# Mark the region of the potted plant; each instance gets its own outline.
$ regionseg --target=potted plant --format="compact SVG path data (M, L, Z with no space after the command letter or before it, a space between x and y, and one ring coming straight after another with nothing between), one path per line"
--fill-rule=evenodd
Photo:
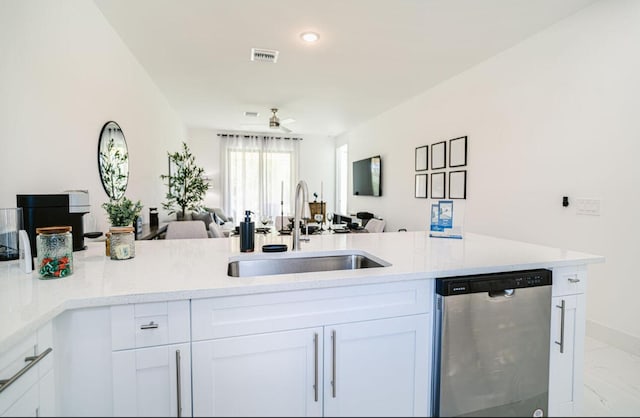
M185 219L186 210L200 210L203 206L203 202L206 192L209 188L209 184L208 180L204 178L204 169L195 163L195 158L186 143L182 142L182 152L168 153L170 170L168 175L160 175L161 179L167 180L168 190L166 194L166 202L161 203L163 207L170 214L177 213L177 219Z
M133 202L124 195L121 199L117 200L112 199L108 202L103 203L102 206L107 213L110 222L113 227L119 227L132 226L133 222L140 214L143 207L139 200L135 203Z
M132 225L134 221L139 215L143 207L140 201L134 202L124 196L117 200L112 199L102 204L109 218L111 225L106 242L106 255L110 255L111 259L122 260L135 257L135 245L134 229Z

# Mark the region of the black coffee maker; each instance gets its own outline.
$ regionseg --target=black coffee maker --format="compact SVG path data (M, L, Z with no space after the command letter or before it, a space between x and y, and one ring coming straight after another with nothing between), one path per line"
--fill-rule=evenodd
M83 215L89 212L89 196L88 191L70 191L59 194L17 194L17 207L23 208L24 227L29 237L32 255L36 257L36 228L54 226L72 226L73 251L85 250L84 237Z

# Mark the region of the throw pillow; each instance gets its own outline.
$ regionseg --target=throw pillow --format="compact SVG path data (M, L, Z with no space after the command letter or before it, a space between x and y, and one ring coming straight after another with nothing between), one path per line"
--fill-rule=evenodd
M215 212L211 212L211 213L213 217L213 222L217 224L218 225L222 225L226 222L224 221L218 217L218 216Z

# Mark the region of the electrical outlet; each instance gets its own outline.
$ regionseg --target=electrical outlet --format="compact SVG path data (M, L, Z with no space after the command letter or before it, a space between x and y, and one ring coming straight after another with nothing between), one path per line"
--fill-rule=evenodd
M583 215L600 216L600 211L601 201L598 199L576 199L576 213L579 215Z

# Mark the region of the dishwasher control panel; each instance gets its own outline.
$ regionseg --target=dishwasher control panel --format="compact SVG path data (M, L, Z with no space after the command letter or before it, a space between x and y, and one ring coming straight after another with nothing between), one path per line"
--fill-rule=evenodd
M536 269L530 270L463 276L436 279L436 293L443 296L450 296L458 294L478 293L487 292L496 292L513 289L552 285L552 271L545 269Z

